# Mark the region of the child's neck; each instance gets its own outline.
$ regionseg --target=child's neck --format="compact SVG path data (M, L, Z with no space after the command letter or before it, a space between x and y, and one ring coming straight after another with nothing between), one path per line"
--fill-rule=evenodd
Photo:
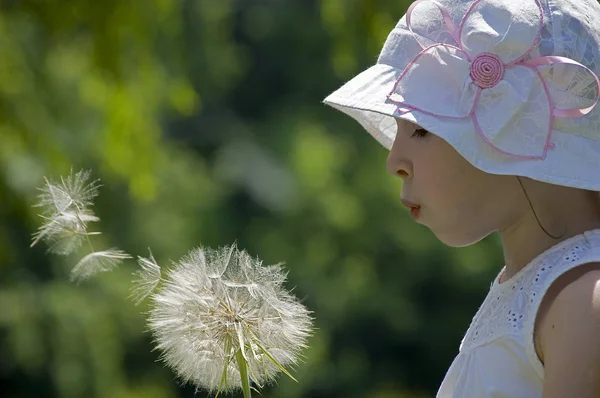
M503 230L499 231L502 241L506 269L500 280L500 284L509 279L533 260L537 256L558 243L589 230L600 229L600 214L597 195L591 196L589 191L581 195L570 199L568 204L563 204L559 206L550 206L544 209L536 205L536 212L540 221L548 233L554 237L549 236L540 226L531 211L528 212L512 226Z

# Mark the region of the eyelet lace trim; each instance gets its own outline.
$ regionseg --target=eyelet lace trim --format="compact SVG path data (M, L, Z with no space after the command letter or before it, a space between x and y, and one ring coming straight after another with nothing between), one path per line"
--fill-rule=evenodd
M521 335L526 342L532 336L535 316L540 303L546 291L553 281L566 271L578 265L600 260L600 230L594 230L575 236L556 245L540 255L510 279L500 284L499 280L504 268L492 284L488 295L473 318L471 323L460 345L460 352L471 350L479 346L487 344L500 337L511 335Z

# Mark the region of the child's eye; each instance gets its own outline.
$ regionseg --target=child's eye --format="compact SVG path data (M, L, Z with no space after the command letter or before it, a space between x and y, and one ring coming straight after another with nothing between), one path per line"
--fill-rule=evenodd
M419 137L423 137L427 135L428 133L428 131L427 130L423 128L420 128L416 130L415 131L411 136L411 138Z

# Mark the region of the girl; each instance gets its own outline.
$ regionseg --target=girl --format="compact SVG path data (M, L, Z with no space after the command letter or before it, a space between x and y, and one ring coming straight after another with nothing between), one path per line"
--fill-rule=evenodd
M327 98L324 102L350 115L390 151L387 170L403 180L402 199L416 221L428 227L445 244L458 247L472 244L497 231L502 239L505 262L461 343L459 352L438 390L437 398L535 398L600 398L600 171L600 106L596 107L600 86L600 6L596 0L416 0L388 37L376 65L361 73Z

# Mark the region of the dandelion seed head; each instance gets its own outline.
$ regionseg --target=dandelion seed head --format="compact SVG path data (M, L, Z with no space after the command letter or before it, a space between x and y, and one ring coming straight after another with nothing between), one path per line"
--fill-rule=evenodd
M281 286L285 278L281 266L262 266L261 262L233 246L216 250L199 248L191 251L169 270L161 288L153 295L149 323L162 358L184 380L209 391L226 391L241 387L241 380L235 358L236 353L241 350L248 364L248 370L251 381L260 386L274 378L281 371L271 358L284 367L297 364L312 328L312 320L308 310Z

